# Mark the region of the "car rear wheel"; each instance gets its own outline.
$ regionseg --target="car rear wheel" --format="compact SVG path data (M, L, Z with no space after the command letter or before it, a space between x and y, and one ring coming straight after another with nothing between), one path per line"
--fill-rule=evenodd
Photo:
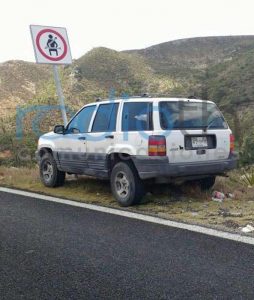
M214 185L215 184L216 176L209 176L209 177L198 180L198 182L197 182L199 185L202 191L206 191L211 189Z
M40 177L43 184L48 187L54 187L61 186L64 184L65 178L65 172L59 171L57 167L56 163L51 153L45 153L41 159L40 164Z
M125 207L137 204L140 202L144 194L144 185L142 181L139 177L137 172L135 168L131 163L125 162L118 162L113 168L111 175L111 189L114 196L120 205Z

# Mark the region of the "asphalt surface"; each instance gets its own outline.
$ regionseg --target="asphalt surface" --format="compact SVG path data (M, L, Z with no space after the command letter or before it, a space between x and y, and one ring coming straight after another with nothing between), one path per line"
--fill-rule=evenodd
M4 193L0 193L0 299L186 299L254 299L254 250L252 246L188 231L145 222L71 206Z

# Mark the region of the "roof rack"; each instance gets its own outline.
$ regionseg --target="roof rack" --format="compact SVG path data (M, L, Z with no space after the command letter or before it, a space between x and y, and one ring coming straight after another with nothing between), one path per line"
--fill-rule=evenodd
M144 93L140 95L128 96L127 100L129 98L154 98L166 97L173 98L171 97L178 98L185 98L187 97L182 96L175 96L164 94L154 94ZM109 98L103 99L99 97L97 99L96 97L96 102L99 102L111 100ZM192 95L190 95L189 97L188 95L187 99L199 99L196 96ZM119 100L124 99L123 97L119 96L117 97L115 97L114 100Z
M176 95L176 96L171 94L170 96L170 94L154 93L145 93L140 97L160 98L166 98L164 97L173 98L186 98L185 96L181 95Z

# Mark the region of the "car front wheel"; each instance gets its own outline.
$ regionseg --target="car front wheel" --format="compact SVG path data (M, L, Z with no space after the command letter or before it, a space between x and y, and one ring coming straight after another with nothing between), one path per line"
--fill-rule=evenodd
M54 187L61 186L64 184L65 178L65 172L59 171L57 167L56 163L51 153L45 153L41 159L40 164L40 177L43 184L48 187Z

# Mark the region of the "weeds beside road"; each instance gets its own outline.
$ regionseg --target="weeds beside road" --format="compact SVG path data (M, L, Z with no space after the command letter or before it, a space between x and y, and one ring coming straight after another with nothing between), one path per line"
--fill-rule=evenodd
M240 181L240 176L237 171L231 172L229 178L218 177L214 189L226 193L230 193L234 194L234 198L225 200L221 203L212 201L212 192L201 192L198 186L186 184L181 186L165 185L156 185L151 187L150 190L140 205L127 208L129 210L173 220L202 225L220 229L226 229L230 231L240 232L239 228L249 224L254 224L254 188L249 187ZM83 176L67 176L65 186L53 189L44 187L40 182L38 168L16 168L0 167L0 186L8 187L26 190L88 203L112 207L120 207L113 198L111 194L109 182L95 179Z

